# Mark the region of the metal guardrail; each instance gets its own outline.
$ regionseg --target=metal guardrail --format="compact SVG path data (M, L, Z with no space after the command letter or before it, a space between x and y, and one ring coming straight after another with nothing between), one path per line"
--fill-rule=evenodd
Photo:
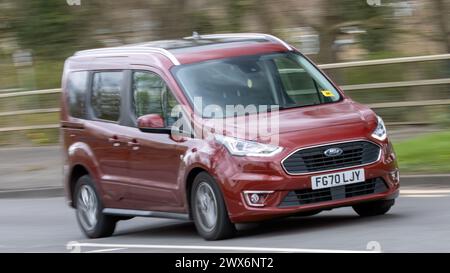
M411 107L424 106L448 105L450 105L450 99L445 99L443 100L430 100L414 101L394 102L389 102L379 103L369 104L369 107L374 109L387 108Z
M25 110L21 110L5 112L0 112L0 117L9 116L21 115L32 114L51 113L59 112L61 110L58 108L50 108L46 109L37 109Z
M415 101L393 102L387 102L368 104L369 107L373 109L393 108L408 107L427 106L446 105L450 105L450 99L442 100L427 100ZM55 113L59 112L60 108L49 108L47 109L42 109L22 110L6 112L0 112L0 117L5 116L21 115L32 114L51 113Z
M53 129L55 129L60 127L60 125L58 124L46 124L44 125L40 125L24 126L10 127L0 128L0 132L23 131L30 130Z
M342 86L340 87L345 91L361 90L374 89L378 89L393 88L404 87L421 86L442 85L446 84L450 84L450 78L446 78L442 79L420 80L409 81L395 82L371 83L369 84L362 84Z
M414 62L433 61L450 59L450 54L441 54L437 55L418 56L410 57L406 57L394 58L374 60L359 61L325 64L317 65L322 69L346 68L353 67L369 66L380 65L392 64L407 63Z
M21 91L24 89L18 88L12 88L10 89L0 89L0 93L8 93Z
M16 97L33 95L52 94L56 93L60 93L62 91L59 89L47 89L45 90L38 90L30 91L14 92L10 93L0 94L0 98L5 98Z
M364 84L346 85L342 85L341 88L345 91L363 90L372 89L379 89L392 88L405 87L420 86L441 85L450 84L450 78L444 78L442 79L418 80L410 81L392 82L374 83ZM48 89L50 90L45 90L29 91L0 94L0 98L5 98L25 96L34 95L51 94L60 93L60 89ZM0 117L2 114L0 112Z
M450 54L440 54L438 55L420 56L384 59L363 61L347 62L328 64L322 64L318 66L322 69L330 69L382 65L418 62L444 60L450 60ZM341 86L343 90L348 91L391 88L420 86L441 85L450 84L450 78L444 78L442 79L416 80L412 81L393 82L373 83L366 84L346 85ZM375 103L367 105L373 109L409 107L425 106L450 105L450 99L432 100L412 101L392 102ZM9 98L34 95L53 94L61 93L61 89L48 89L41 90L14 92L4 93L0 92L0 98ZM47 109L39 109L21 110L5 112L0 112L0 117L19 115L50 113L55 113L59 112L59 108L49 108ZM0 132L19 131L27 130L59 128L59 124L47 124L45 125L22 126L12 127L0 128ZM419 125L428 124L431 122L393 122L387 124L394 125Z

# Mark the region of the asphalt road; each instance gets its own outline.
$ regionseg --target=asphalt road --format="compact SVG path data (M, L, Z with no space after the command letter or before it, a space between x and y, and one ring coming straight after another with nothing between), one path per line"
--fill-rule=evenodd
M365 251L369 248L386 252L450 252L450 184L444 185L403 187L401 195L393 209L387 215L370 218L359 218L350 207L326 212L310 217L293 217L257 224L239 225L237 237L224 241L207 242L197 235L193 223L173 220L146 218L137 218L119 223L114 236L107 238L91 240L84 237L78 227L75 218L74 211L68 207L62 197L28 199L0 199L0 252L69 252L73 251L90 252L260 252L268 251L279 252L314 252Z

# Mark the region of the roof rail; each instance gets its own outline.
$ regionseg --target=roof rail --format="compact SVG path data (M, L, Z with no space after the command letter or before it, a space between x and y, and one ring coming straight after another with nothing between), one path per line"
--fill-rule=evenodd
M184 37L184 39L213 39L234 38L245 38L264 39L269 40L280 44L290 51L294 49L284 41L277 37L269 34L253 33L227 33L225 34L210 34L194 36Z
M101 53L116 53L129 52L131 51L141 53L157 53L163 55L169 59L174 65L180 65L180 63L176 57L166 49L153 47L137 46L121 46L119 47L115 47L103 48L87 50L79 51L74 54L77 55L91 55Z

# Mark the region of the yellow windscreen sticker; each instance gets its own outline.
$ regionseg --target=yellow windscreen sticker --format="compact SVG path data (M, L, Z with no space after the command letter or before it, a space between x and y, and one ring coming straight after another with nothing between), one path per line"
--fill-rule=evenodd
M334 95L331 91L327 90L321 90L322 95L326 97L334 97Z

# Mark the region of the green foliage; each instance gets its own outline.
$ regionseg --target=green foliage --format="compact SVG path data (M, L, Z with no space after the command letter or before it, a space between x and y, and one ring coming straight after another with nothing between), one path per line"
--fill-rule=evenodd
M228 17L228 30L231 32L238 32L242 31L243 28L242 23L242 18L247 11L256 5L262 3L258 3L258 1L250 0L228 0L227 2L226 0L226 5Z
M400 170L403 173L450 173L450 131L444 131L446 132L433 133L397 143L393 143L395 148L399 162Z
M386 26L372 26L368 25L366 29L367 33L361 37L361 42L364 47L370 52L379 52L385 50L387 45L386 42L391 33L390 29Z
M329 1L328 5L332 6L335 10L336 15L340 15L347 20L351 21L355 21L366 20L372 18L378 17L382 17L387 14L391 9L387 6L375 7L368 5L365 0L357 0L359 1L351 0L335 0L333 1Z
M32 130L24 131L19 131L5 132L0 135L0 146L26 146L37 145L35 146L54 144L58 143L59 139L59 129L55 128L55 129Z
M201 34L208 33L212 33L216 32L219 28L213 18L203 11L194 11L190 13L190 15L191 20L190 21L192 26L192 30L197 32Z
M445 105L439 107L435 107L438 109L432 109L434 110L431 116L432 116L432 120L441 128L450 128L450 106L447 105L443 106Z
M59 120L59 113L40 113L38 114L28 114L9 116L2 117L0 120L0 128L10 127L23 126L45 125L48 124L57 124Z
M12 27L17 37L22 48L28 49L32 49L35 56L39 58L52 59L59 59L72 53L79 45L86 26L88 21L86 17L88 9L80 7L75 7L67 5L66 1L58 0L18 0L16 3L16 13L12 21Z
M364 34L360 35L362 45L370 52L377 52L386 50L386 43L393 32L393 22L390 18L392 13L392 8L388 6L375 7L368 5L365 0L361 0L357 1L353 0L335 0L327 2L328 7L327 12L331 12L335 16L340 19L341 22L355 22L355 24L359 26L367 32Z

